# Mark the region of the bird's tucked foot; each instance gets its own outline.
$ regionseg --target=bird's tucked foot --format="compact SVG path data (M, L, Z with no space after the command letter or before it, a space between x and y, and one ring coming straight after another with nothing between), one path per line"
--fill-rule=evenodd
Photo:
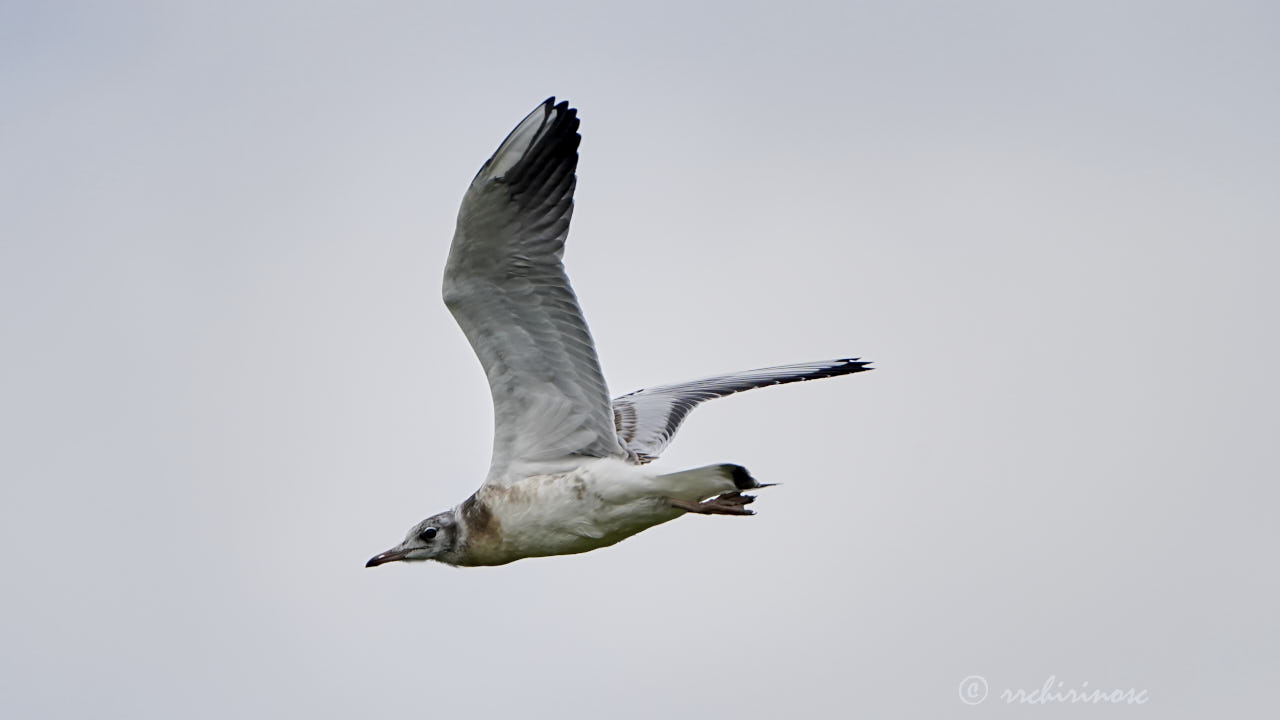
M673 507L694 513L711 515L715 514L726 515L754 515L753 511L744 506L754 501L756 497L749 495L744 495L738 492L732 492L723 494L701 502L697 502L668 498L668 502Z

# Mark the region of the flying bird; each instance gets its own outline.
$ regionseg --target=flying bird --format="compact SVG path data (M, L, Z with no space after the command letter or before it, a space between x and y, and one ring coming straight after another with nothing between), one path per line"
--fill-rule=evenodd
M743 466L722 463L664 475L646 465L661 454L691 410L704 401L759 387L844 375L872 369L856 358L778 366L641 390L610 400L591 336L561 261L573 208L579 139L577 110L552 97L541 104L514 128L476 175L462 201L444 275L443 299L471 344L487 375L493 401L495 429L491 465L482 486L461 504L415 524L400 544L368 560L367 568L395 561L433 560L456 566L502 565L522 558L580 553L601 548L688 513L746 516L754 497L743 492L763 487Z

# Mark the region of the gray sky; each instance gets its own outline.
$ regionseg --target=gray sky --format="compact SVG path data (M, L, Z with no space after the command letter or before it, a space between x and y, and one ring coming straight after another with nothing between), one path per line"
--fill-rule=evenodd
M0 3L0 438L0 529L6 577L0 600L0 713L6 717L737 717L1224 717L1272 706L1280 669L1276 435L1280 156L1280 14L1271 3L630 3L243 3ZM877 372L717 400L694 413L660 467L738 461L769 482L754 519L687 517L600 552L469 571L430 566L362 568L414 522L460 501L482 480L490 445L490 404L480 367L438 297L458 200L475 171L519 118L550 94L572 100L583 118L577 211L566 257L613 392L763 365L856 355L877 361ZM1144 706L1007 706L1001 690L1040 688L1051 675L1067 687L1147 690ZM985 677L991 694L976 710L962 704L957 686L970 674Z

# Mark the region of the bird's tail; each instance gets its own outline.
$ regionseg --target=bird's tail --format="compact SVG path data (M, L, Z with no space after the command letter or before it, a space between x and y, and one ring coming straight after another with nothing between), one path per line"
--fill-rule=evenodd
M716 464L659 476L659 480L664 487L665 493L670 497L683 500L698 501L714 496L770 486L758 482L745 467L734 464Z

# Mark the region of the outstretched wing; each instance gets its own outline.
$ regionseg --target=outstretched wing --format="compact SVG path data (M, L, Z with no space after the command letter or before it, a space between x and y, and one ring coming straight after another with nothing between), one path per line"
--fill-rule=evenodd
M445 272L443 290L445 302L468 339L486 372L494 405L495 429L493 456L488 482L502 482L512 464L554 462L572 455L599 456L624 455L611 422L608 394L588 328L561 262L572 213L579 138L576 110L551 98L540 105L515 128L478 173L464 197Z
M755 388L844 375L874 369L855 358L797 364L765 368L687 382L644 389L614 399L612 404L616 431L627 450L643 463L655 459L668 445L687 415L701 402Z

